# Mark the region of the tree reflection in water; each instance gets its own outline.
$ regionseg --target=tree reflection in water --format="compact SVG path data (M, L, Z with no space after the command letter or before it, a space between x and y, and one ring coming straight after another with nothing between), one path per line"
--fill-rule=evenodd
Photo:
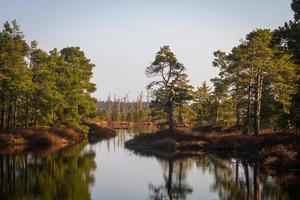
M220 200L275 200L279 199L284 200L299 199L299 181L299 174L291 173L276 174L276 176L271 176L261 169L259 163L249 163L243 160L227 159L221 159L216 156L208 155L200 158L193 158L177 160L159 160L162 166L165 183L157 186L149 183L149 188L150 194L149 199L156 200L182 200L187 199L188 194L192 194L193 190L191 186L187 182L187 175L193 166L198 168L205 174L209 173L213 178L213 183L209 186L212 193L217 193ZM199 198L203 198L200 195Z
M183 160L176 160L171 159L167 160L162 160L160 161L163 168L163 174L165 182L166 183L158 186L154 186L153 184L149 184L150 195L150 199L155 200L159 200L168 199L173 200L186 199L187 194L189 194L193 192L192 188L185 182L186 175L188 171L192 165L191 160L187 159Z
M299 192L290 192L299 186L299 175L291 173L286 173L281 176L278 175L273 177L265 173L267 172L262 172L259 163L249 163L245 161L234 160L232 159L226 160L218 158L215 156L206 156L206 157L197 159L196 162L198 167L205 172L207 171L214 176L214 182L211 186L211 190L217 193L220 200L263 200L272 200L279 199L283 200L294 199L299 199Z
M91 171L96 170L96 163L94 162L95 152L92 150L82 152L86 144L77 145L62 152L54 155L41 156L30 154L17 156L13 155L0 155L0 199L44 199L42 200L59 199L73 200L80 199L90 199L90 195L89 186L95 181Z

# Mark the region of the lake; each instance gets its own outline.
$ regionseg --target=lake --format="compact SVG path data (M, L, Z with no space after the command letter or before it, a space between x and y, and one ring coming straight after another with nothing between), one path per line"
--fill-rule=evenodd
M295 199L300 199L300 177L298 172L277 171L270 169L263 169L259 163L249 163L244 160L238 160L231 158L223 158L210 154L205 154L201 157L173 159L166 160L153 157L138 155L124 147L124 142L131 138L142 130L118 130L118 136L112 139L92 144L86 142L76 145L54 154L50 154L46 152L31 152L15 155L0 155L0 199L37 199L46 200L50 199L61 200L93 199L114 200L151 200L187 199L194 200L204 199L213 200L246 199L250 200L255 199L267 200L280 199L284 200Z

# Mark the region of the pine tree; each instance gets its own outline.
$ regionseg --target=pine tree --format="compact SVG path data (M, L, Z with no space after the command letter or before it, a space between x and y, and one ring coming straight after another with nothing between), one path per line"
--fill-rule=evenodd
M146 68L146 75L153 77L157 77L161 78L157 81L151 82L147 87L148 89L155 88L154 91L155 102L157 102L159 107L164 104L166 108L167 120L170 131L173 131L175 127L175 124L173 116L174 114L174 108L176 96L176 85L178 84L179 80L184 74L185 68L182 64L178 62L174 54L170 49L169 46L164 46L157 52L156 57L154 61L150 66ZM156 104L151 104L154 105Z

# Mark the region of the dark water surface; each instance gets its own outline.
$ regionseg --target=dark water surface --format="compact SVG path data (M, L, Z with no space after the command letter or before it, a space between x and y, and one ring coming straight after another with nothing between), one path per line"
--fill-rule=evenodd
M195 200L204 199L240 200L245 199L278 200L300 199L300 186L299 175L295 172L276 172L272 170L263 170L259 165L229 158L222 159L214 155L208 155L198 158L176 159L163 160L153 157L145 157L135 154L124 148L124 142L132 137L139 130L120 130L116 138L91 145L85 142L55 154L28 153L20 155L0 155L0 199L35 199L48 200L53 199L57 200L64 199L72 200L83 199L121 200L166 199L191 199Z

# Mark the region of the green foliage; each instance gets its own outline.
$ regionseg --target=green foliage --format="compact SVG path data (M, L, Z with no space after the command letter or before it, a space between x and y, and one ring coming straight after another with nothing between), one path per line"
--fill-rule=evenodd
M297 66L297 70L296 68L295 72L297 75L296 90L297 92L292 96L292 100L290 108L290 115L293 125L299 129L300 127L300 116L299 112L300 108L300 76L299 78L300 72L300 67L299 69L300 61L300 1L298 0L293 0L292 4L292 8L294 12L294 20L292 21L287 22L283 27L279 27L275 32L273 40L274 44L280 47L285 51L286 51L290 52L294 60L294 62Z
M56 48L47 53L37 47L37 42L33 41L30 46L25 42L24 37L15 20L11 23L5 22L3 31L0 34L0 86L1 98L0 102L1 110L1 119L0 123L2 131L10 131L17 126L39 126L43 127L56 126L62 126L78 128L83 128L80 124L88 117L95 115L96 100L91 95L96 89L95 84L91 83L93 63L91 64L79 47L71 47L65 48L59 52Z
M186 70L183 64L179 63L174 53L170 50L169 46L163 46L157 53L155 59L151 65L146 68L145 72L147 76L152 77L157 77L158 79L151 82L147 87L148 89L152 89L153 99L150 105L155 112L160 114L165 113L167 117L166 121L167 121L170 131L174 128L175 124L174 115L174 111L176 110L176 106L179 106L178 115L178 122L181 126L184 122L182 111L183 105L193 99L192 88L189 84L185 70Z
M213 92L215 113L216 117L211 123L214 125L225 126L234 125L234 120L236 125L242 124L242 118L244 127L247 132L251 129L251 123L254 129L262 127L288 127L289 121L287 117L290 113L292 102L292 96L295 92L296 87L295 84L296 78L295 74L296 70L291 54L273 44L273 32L266 29L259 29L247 35L246 40L244 40L228 54L217 50L214 54L215 58L213 64L220 69L219 76L213 80L215 91Z
M293 0L292 5L291 4L292 9L295 13L294 16L295 20L300 20L300 1L298 0Z

